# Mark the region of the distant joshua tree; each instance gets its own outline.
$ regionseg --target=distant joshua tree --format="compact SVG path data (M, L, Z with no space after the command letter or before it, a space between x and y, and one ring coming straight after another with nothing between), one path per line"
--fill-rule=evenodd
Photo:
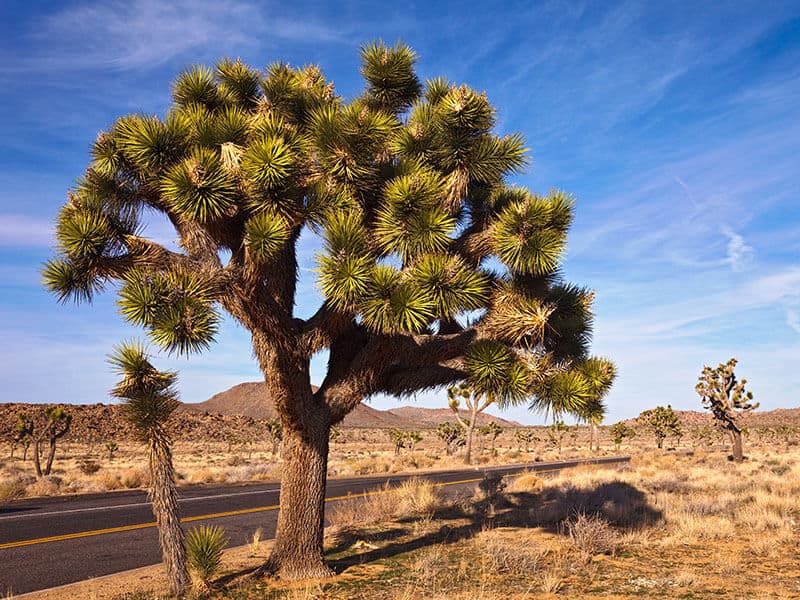
M110 441L105 444L105 447L108 453L108 460L113 462L114 454L119 448L117 443L113 441Z
M477 430L484 438L488 438L491 443L491 452L494 453L496 440L503 431L503 428L496 421L491 421Z
M703 406L712 412L713 416L729 435L731 440L734 461L739 462L743 461L742 428L739 423L739 419L742 414L753 410L758 407L759 403L753 403L753 393L745 390L746 380L737 381L734 371L737 361L734 357L726 363L720 363L715 369L705 366L696 386L696 391L700 395Z
M615 451L619 451L621 444L625 438L630 438L635 437L636 433L634 429L623 422L619 422L610 427L610 432L612 440L615 445Z
M460 424L448 422L443 422L438 425L436 429L436 434L445 444L445 449L447 456L452 456L458 447L465 445L465 430Z
M44 423L41 428L36 431L37 427L31 424L31 436L33 444L33 457L36 476L40 478L44 476L50 475L56 451L56 441L65 435L69 430L72 417L61 406L51 406L44 409ZM48 443L48 453L44 471L41 467L40 458L40 447L45 438Z
M564 421L557 420L548 428L547 432L549 441L552 445L557 447L559 456L562 454L563 439L570 430L570 427L563 422Z
M637 419L637 422L650 431L656 439L657 448L662 449L664 440L669 436L679 438L683 436L683 431L681 423L673 409L669 405L666 407L659 406L642 412Z
M459 425L465 429L465 454L464 458L465 464L472 464L472 442L478 416L487 408L498 400L498 396L490 392L483 393L466 383L460 383L447 388L448 403ZM463 399L469 415L468 419L463 418L460 413L460 404Z
M23 447L23 463L27 458L28 450L33 440L34 423L26 412L20 411L17 415L17 421L14 430L14 438L12 444L12 451L11 456L13 457L14 448L18 444Z
M405 431L393 428L389 430L388 434L394 446L395 455L399 455L402 448L409 448L412 453L415 445L422 439L422 435L418 432L414 431Z
M188 588L190 581L186 564L185 536L180 524L179 509L171 447L172 441L168 426L168 419L179 404L174 386L177 379L177 373L159 371L149 362L143 345L134 342L119 345L109 360L123 378L112 391L112 395L125 401L123 405L126 416L133 426L139 438L147 446L150 474L149 495L158 526L163 558L173 594L180 595Z
M266 422L266 432L272 443L272 453L273 457L276 457L283 439L283 428L279 419L273 418Z
M536 436L535 431L531 429L519 429L514 432L514 438L517 442L518 450L522 451L523 443L525 448L525 452L529 452L531 443L539 440L538 436Z

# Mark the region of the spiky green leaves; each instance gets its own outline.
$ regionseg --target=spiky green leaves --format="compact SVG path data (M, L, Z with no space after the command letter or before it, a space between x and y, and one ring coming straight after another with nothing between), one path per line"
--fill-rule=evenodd
M167 435L166 423L169 417L178 406L177 393L174 387L177 377L177 373L160 371L150 363L144 345L137 341L130 341L116 346L113 353L109 356L109 362L121 378L111 392L113 396L125 400L123 407L126 416L134 426L139 437L146 441Z
M493 338L502 340L517 346L533 347L543 342L550 317L555 310L555 306L544 301L538 297L525 294L510 285L503 285L496 291L492 300L492 305L483 320L483 325Z
M200 527L191 529L187 534L186 539L187 561L189 567L197 576L207 589L209 586L209 579L217 573L221 567L223 551L228 542L222 527L201 525Z
M580 359L586 356L590 342L593 324L592 303L594 293L584 288L567 284L560 284L552 287L543 300L555 308L549 317L544 339L544 347L558 359Z
M123 157L148 177L181 159L187 147L187 129L180 119L169 117L164 121L155 117L132 115L120 119L116 122L112 131L116 145Z
M448 255L426 255L413 264L412 277L417 287L432 301L434 314L439 318L453 318L462 311L477 310L485 306L489 293L490 278L486 274L467 267L460 258Z
M207 223L233 213L235 206L236 185L229 172L224 168L215 152L202 148L196 148L189 157L172 167L161 183L161 192L174 211L186 219Z
M234 61L225 58L216 65L216 73L221 95L235 102L240 106L247 108L254 106L258 101L260 94L260 77L258 72L243 64L240 59Z
M218 91L214 73L209 67L194 64L177 78L172 87L172 93L175 103L182 106L193 104L199 104L211 109L218 107L222 102Z
M46 262L42 271L42 280L46 289L57 296L59 302L70 300L77 302L90 302L95 294L103 289L102 281L83 265L65 259L53 259Z
M358 301L367 291L376 263L369 250L368 236L359 211L330 213L323 233L325 241L325 253L318 256L320 277L319 286L331 305L343 311L354 311Z
M178 354L187 354L205 349L213 340L218 328L219 316L214 308L214 291L209 281L200 273L183 270L177 270L164 273L133 269L127 273L119 293L118 305L123 316L132 323L146 328L152 340L162 348Z
M499 213L493 229L494 248L499 257L512 271L540 276L551 274L557 269L566 246L566 231L571 221L572 209L572 202L569 197L557 192L545 198L526 194L524 199L516 199L508 203Z
M250 219L245 226L245 244L249 254L255 262L265 262L279 251L289 239L290 231L287 224L283 218L275 214L264 212Z
M384 200L378 211L375 226L375 234L382 249L387 253L397 253L405 262L414 256L426 253L436 253L444 251L452 239L448 236L454 229L456 221L440 204L444 191L444 183L440 175L430 169L418 167L407 173L390 180L384 188Z
M279 136L266 136L252 143L242 158L241 168L248 180L261 190L268 191L276 189L287 181L296 168L297 159L289 145Z
M531 380L529 371L525 365L517 359L512 350L504 344L491 340L480 340L471 346L465 355L465 363L468 373L469 381L474 390L482 393L495 395L503 403L512 403L524 399L528 394Z
M382 265L373 269L364 295L359 304L362 321L370 330L380 333L392 333L414 331L419 331L424 328L433 316L434 305L430 297L411 282L403 279L398 271L388 266Z
M93 211L70 210L64 212L58 224L57 235L60 246L69 257L77 259L85 258L89 259L96 258L103 253L111 238L111 232L108 220L104 215Z
M381 40L361 47L360 51L362 64L361 73L368 82L367 93L368 98L378 107L389 112L397 112L407 107L416 99L419 94L421 86L414 70L417 55L406 44L399 43L392 47L387 47Z

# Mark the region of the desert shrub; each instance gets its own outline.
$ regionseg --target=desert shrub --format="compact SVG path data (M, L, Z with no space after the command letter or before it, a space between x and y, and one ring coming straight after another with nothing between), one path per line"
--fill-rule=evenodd
M120 477L120 481L123 487L130 489L146 486L148 482L148 476L143 470L136 468L130 468L123 472Z
M490 537L482 536L476 537L475 541L478 551L484 558L486 567L491 571L497 574L528 577L537 572L541 565L545 554L543 550L524 546L520 547L518 540L513 538L501 538L495 535Z
M336 503L329 514L329 524L344 527L366 522L374 523L387 521L395 518L429 516L442 506L442 496L438 487L426 480L411 477L393 489L387 486L365 497L356 497Z
M28 496L49 496L58 494L60 487L61 480L58 477L46 476L28 485L26 492Z
M614 554L619 546L619 537L617 533L606 520L596 515L592 515L580 512L564 523L564 528L573 547L582 554L589 556L600 554Z
M84 459L86 460L81 460L78 464L78 468L80 472L86 475L90 475L95 473L101 469L101 465L94 461L89 459Z
M537 493L543 490L544 480L533 472L523 472L523 473L513 478L506 488L506 491L510 493Z
M227 459L226 464L229 466L234 467L246 464L247 461L241 456L237 454L232 456Z
M108 472L103 472L98 476L97 481L98 485L103 489L109 491L118 489L124 486L122 483L119 476Z
M222 561L222 553L228 542L223 529L217 526L201 526L188 531L186 538L187 564L202 585L208 589L210 580L220 569Z
M0 502L6 501L25 496L26 494L26 486L17 481L8 481L0 483Z

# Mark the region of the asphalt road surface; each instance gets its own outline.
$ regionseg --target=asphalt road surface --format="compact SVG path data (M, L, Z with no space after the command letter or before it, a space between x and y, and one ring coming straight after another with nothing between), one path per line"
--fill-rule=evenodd
M158 563L162 560L154 520L145 492L140 491L121 492L63 497L26 499L0 505L0 597L10 591L22 594ZM257 528L262 528L262 540L274 537L279 499L279 483L246 484L186 487L180 489L180 504L183 520L187 527L205 523L214 523L224 528L231 547L248 543ZM328 480L326 493L327 503L399 483L412 476L423 476L451 490L474 485L488 473L506 475L526 470L553 471L576 466L587 461L567 461L398 475ZM588 461L598 463L628 462L629 457L608 457Z

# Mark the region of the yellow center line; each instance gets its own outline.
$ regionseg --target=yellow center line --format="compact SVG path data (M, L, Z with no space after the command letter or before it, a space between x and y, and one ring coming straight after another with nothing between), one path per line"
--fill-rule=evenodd
M25 540L0 544L0 550L47 543L95 536L149 528L157 526L157 522L150 522L123 526L65 534L35 539ZM181 522L189 522L227 517L253 513L277 510L279 505L266 506L221 512L182 518ZM324 499L326 503L336 501L366 497L391 491L392 488L368 491L356 494L349 494ZM433 487L439 487L471 483L482 481L483 477L447 482L434 483ZM563 467L544 470L535 470L534 473L543 473L560 471Z

